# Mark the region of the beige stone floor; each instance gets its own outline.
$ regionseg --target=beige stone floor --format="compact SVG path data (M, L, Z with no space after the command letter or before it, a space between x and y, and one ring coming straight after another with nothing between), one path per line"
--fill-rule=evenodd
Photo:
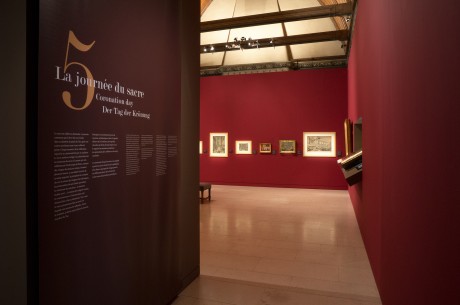
M173 305L212 305L223 304L246 305L320 305L324 304L363 305L376 305L381 303L350 200L347 191L229 186L212 185L212 202L205 201L200 205L201 213L201 276L184 290Z

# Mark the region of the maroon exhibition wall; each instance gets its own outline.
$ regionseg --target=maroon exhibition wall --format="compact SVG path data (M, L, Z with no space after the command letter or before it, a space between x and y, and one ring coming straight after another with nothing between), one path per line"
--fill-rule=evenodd
M445 8L458 6L456 1L448 1L441 6L397 0L381 1L360 0L358 5L356 26L354 32L349 63L349 115L353 121L361 116L363 120L363 182L350 188L350 192L360 227L384 305L432 304L457 304L460 279L458 254L459 250L459 208L460 196L458 191L460 166L457 139L459 107L458 74L460 67L457 24L454 10Z
M224 184L259 186L319 188L334 189L346 189L346 184L335 158L323 158L303 157L302 154L279 155L279 140L296 140L298 152L302 152L303 132L336 132L337 151L344 152L344 139L343 122L347 115L347 70L343 68L333 69L309 70L260 74L208 77L201 79L200 139L206 152L202 154L200 160L200 181ZM209 134L213 132L228 132L230 152L228 158L209 157ZM252 140L252 147L258 153L249 155L238 155L234 154L236 140ZM262 142L271 142L276 155L259 155L258 145Z

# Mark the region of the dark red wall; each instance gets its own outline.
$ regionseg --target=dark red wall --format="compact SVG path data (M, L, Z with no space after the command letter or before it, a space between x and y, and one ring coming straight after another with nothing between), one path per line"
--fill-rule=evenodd
M336 162L337 158L313 158L300 155L279 155L279 139L297 140L297 150L302 151L303 132L336 132L337 150L344 151L344 139L343 122L347 115L347 69L334 69L311 70L258 74L210 77L201 78L201 87L200 138L203 142L205 149L209 151L209 132L229 132L229 149L235 150L235 140L252 140L253 149L258 150L259 142L272 142L272 148L277 151L277 155L237 155L231 152L228 158L209 157L209 153L202 154L200 159L201 181L208 181L213 183L257 186L270 186L345 189L346 183Z
M349 114L352 119L363 116L363 182L349 190L384 305L433 304L458 304L458 296L456 292L460 286L460 267L458 257L460 249L460 196L458 191L460 162L458 150L458 120L460 95L458 89L458 72L460 68L456 12L451 8L458 7L457 1L447 1L441 6L421 2L396 0L380 1L360 0L358 6L357 21L353 37L349 67Z

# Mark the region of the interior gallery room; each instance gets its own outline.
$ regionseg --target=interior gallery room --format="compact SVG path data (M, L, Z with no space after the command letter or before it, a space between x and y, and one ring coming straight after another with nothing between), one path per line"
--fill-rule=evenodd
M460 220L458 120L460 113L458 78L460 67L456 1L364 0L92 0L25 0L9 2L2 11L2 100L0 166L1 172L0 195L0 305L457 305L460 282Z

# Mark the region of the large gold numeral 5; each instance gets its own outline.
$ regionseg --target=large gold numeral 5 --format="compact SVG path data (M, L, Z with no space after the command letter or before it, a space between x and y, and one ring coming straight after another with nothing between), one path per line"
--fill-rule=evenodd
M73 32L74 31L69 31L69 35L68 39L66 56L64 66L64 74L68 68L73 65L77 65L82 67L85 71L87 79L87 93L86 100L83 106L79 108L74 106L71 101L71 95L69 91L65 91L62 93L62 97L65 104L70 108L74 110L82 110L86 108L91 104L94 94L94 86L89 84L95 83L91 72L86 66L81 63L77 62L68 62L69 46L71 45L78 50L82 52L89 51L92 47L94 45L95 41L88 45L86 45L79 41Z

